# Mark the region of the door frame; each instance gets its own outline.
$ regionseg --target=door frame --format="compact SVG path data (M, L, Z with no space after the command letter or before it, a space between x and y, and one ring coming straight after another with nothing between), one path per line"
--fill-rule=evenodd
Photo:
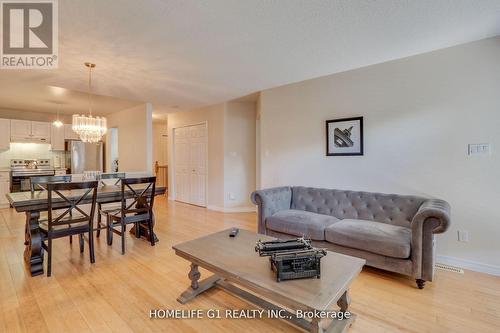
M176 178L176 163L175 159L176 153L175 130L177 129L195 126L204 125L206 130L206 136L205 141L206 145L205 158L205 201L203 206L199 206L206 208L208 205L208 174L209 170L208 163L208 150L209 152L208 142L209 132L208 121L203 121L201 122L195 123L174 127L172 129L172 157L171 155L172 165L171 169L172 175L172 181L169 187L173 188L172 189L172 200L177 201L176 196L176 190L175 185L176 181L175 176ZM198 206L198 205L187 203L185 204L192 204L190 205Z

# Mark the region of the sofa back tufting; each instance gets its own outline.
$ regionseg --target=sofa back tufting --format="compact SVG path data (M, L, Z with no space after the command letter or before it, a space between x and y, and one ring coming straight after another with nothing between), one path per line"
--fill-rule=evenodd
M389 194L374 193L328 189L322 189L306 187L292 187L292 191L291 208L316 213L333 216L340 219L357 219L368 220L386 223L399 226L409 227L412 219L425 199L420 197Z

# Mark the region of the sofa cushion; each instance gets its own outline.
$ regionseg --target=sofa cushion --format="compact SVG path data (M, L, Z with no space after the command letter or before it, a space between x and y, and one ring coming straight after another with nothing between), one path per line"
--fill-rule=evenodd
M315 240L321 241L325 240L325 233L324 235L325 228L340 220L331 216L318 214L299 210L282 210L267 218L266 221L266 225L268 229L278 232L298 236L303 236Z
M410 228L402 227L379 222L351 219L345 219L331 225L325 229L325 239L329 242L339 245L362 250L386 256L397 258L409 258L411 247L411 232Z

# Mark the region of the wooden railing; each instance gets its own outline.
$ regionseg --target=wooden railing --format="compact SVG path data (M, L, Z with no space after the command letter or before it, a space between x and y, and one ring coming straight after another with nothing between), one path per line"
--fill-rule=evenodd
M159 161L156 161L154 166L155 174L157 178L157 186L164 186L168 188L168 165L159 165Z

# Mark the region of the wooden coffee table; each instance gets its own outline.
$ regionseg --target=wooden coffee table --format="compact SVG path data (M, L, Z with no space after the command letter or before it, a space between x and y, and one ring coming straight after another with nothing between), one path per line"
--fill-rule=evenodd
M176 254L191 262L191 269L188 276L191 281L191 286L179 296L178 301L183 304L205 291L213 287L219 287L240 297L266 310L287 310L280 312L287 314L279 317L304 330L311 332L345 332L354 320L356 315L351 314L350 319L321 319L319 315L309 320L297 314L297 310L310 312L317 311L331 314L338 306L341 312L346 312L350 303L348 289L365 264L365 260L328 251L327 255L321 259L321 278L282 281L278 283L270 266L269 257L261 257L253 250L258 239L267 240L274 238L241 229L235 238L229 237L229 229L173 246ZM203 267L215 274L201 281L198 267Z

